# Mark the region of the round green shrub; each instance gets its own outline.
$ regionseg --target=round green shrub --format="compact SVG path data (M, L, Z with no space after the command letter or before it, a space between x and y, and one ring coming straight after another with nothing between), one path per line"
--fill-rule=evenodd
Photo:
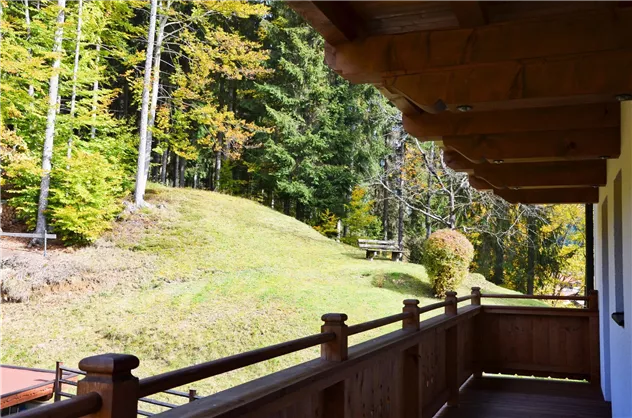
M456 231L448 229L443 229L432 233L425 243L422 259L424 265L431 279L434 293L438 297L444 297L447 291L455 291L463 280L467 277L469 266L473 258L474 252L473 246L464 235Z

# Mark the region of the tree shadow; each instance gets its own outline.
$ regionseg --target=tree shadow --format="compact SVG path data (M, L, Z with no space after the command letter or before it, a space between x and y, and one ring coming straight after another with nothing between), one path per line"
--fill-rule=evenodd
M433 297L432 285L408 274L402 273L381 273L373 277L372 284L373 286L390 290L395 291L402 294L411 295L422 297Z

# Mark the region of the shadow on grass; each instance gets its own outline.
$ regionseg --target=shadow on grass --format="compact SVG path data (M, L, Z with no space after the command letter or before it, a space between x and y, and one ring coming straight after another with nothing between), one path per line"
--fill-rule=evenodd
M415 277L404 273L380 273L373 278L372 283L373 286L390 290L409 295L409 294L420 297L432 297L433 295L432 288L430 284L422 281Z

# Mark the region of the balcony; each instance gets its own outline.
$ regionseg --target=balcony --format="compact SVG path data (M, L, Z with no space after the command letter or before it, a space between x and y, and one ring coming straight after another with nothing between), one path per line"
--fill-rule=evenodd
M493 306L480 303L487 298L504 297L497 295L481 295L479 288L473 288L471 295L460 297L450 292L444 301L420 308L417 300L405 300L402 312L388 317L349 326L345 314L323 314L324 325L318 334L138 380L131 372L140 362L135 356L108 354L86 358L78 366L87 376L77 384L77 395L69 399L23 413L17 417L79 417L83 416L127 418L137 416L142 403L162 404L151 399L155 394L303 349L320 345L322 357L182 405L161 405L168 410L155 414L161 418L188 417L434 417L564 417L610 417L610 410L600 393L598 309L596 291L585 297L522 296L518 297L585 301L586 308L570 308ZM402 329L348 348L349 336L398 322L402 323ZM420 314L443 308L443 313L420 322ZM571 380L537 379L533 376L562 378ZM511 378L506 375L522 375L530 378Z

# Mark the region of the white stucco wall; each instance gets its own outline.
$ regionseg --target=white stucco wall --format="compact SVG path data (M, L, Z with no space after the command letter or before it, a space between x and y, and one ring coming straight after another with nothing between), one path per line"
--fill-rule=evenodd
M611 400L614 418L632 418L632 100L621 104L621 158L614 160L608 160L608 185L599 189L599 204L595 206L595 227L596 287L600 292L600 302L601 316L600 327L601 347L602 389L607 400ZM623 283L625 328L619 326L609 317L615 310L615 268L614 215L615 211L614 180L621 170L622 188L621 200L622 210L622 237ZM607 199L607 225L603 224L604 217L602 213L603 203ZM607 260L607 277L601 270ZM608 241L604 248L603 232L606 232ZM608 259L604 260L602 250L607 249Z

